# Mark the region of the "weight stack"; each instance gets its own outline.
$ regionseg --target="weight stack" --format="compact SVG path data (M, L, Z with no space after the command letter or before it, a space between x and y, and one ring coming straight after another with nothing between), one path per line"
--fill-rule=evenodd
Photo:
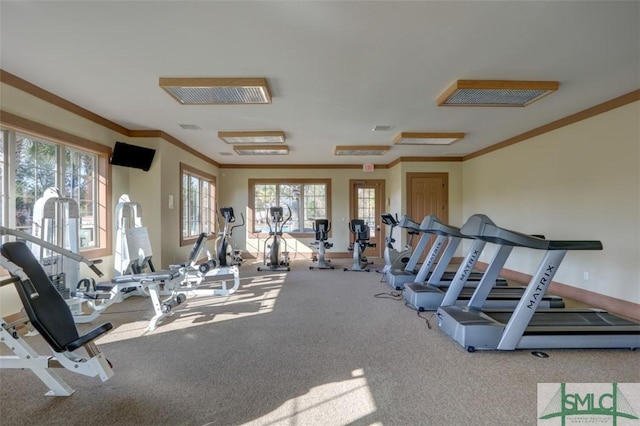
M54 274L49 276L50 279L54 286L63 297L65 299L70 299L70 290L66 286L65 272L58 274Z

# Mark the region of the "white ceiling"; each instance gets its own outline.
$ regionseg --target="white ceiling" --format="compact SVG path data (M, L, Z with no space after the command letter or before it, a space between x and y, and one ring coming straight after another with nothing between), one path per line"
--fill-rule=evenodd
M0 7L0 68L131 130L162 130L218 162L229 164L387 164L401 156L457 156L470 153L639 88L640 84L640 2L596 1L470 1L409 1L226 2L105 1L33 2L1 0ZM560 90L525 108L457 108L436 106L436 98L457 79L550 80L560 82ZM267 77L273 97L271 105L181 106L157 85L159 77L232 77ZM217 138L217 131L284 130L291 154L274 157L221 156L233 150ZM465 132L466 138L448 146L396 146L381 157L337 157L332 154L334 145L392 144L393 137L400 131ZM394 125L390 132L372 132L375 125ZM178 124L197 124L202 130L182 130Z

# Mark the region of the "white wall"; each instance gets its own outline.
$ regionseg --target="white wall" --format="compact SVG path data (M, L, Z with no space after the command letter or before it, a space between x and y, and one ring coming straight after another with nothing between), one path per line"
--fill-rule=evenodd
M636 102L591 118L464 162L463 167L463 180L464 218L476 213L485 213L499 226L528 233L540 233L551 239L568 240L602 240L604 251L580 252L576 251L568 253L555 278L559 282L623 300L640 304L640 126L640 102ZM534 273L542 254L524 249L516 249L506 264L507 268L530 274ZM485 250L482 260L487 261L494 250ZM590 279L585 280L585 271Z

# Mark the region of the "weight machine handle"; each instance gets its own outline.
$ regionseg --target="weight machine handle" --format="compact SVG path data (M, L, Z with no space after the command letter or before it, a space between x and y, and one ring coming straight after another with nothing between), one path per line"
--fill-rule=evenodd
M102 277L104 275L96 266L92 264L93 265L89 265L89 267L98 277Z
M10 235L29 241L67 257L76 261L84 263L89 266L90 269L100 277L104 274L94 265L100 262L98 260L92 261L78 254L60 247L24 232L0 226L0 235Z
M11 277L4 279L0 281L0 287L18 282L20 281L20 278L16 276L15 277Z
M25 289L31 300L39 298L39 294L28 277L22 269L2 256L0 256L0 265L14 275L14 276L4 279L0 281L0 287L18 282L23 282Z

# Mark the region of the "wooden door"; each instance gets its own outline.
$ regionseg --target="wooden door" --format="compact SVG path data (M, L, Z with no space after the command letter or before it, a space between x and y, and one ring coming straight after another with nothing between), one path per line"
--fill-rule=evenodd
M443 223L448 224L448 173L407 173L407 215L420 224L426 215L433 214ZM422 262L425 256L435 239L433 235L420 261ZM417 244L419 238L414 238L413 245Z
M385 180L350 180L350 219L363 219L368 225L370 229L370 242L376 244L376 248L368 248L364 254L368 257L380 257L384 247L384 241L383 232L381 229L381 216L384 203L385 191Z

